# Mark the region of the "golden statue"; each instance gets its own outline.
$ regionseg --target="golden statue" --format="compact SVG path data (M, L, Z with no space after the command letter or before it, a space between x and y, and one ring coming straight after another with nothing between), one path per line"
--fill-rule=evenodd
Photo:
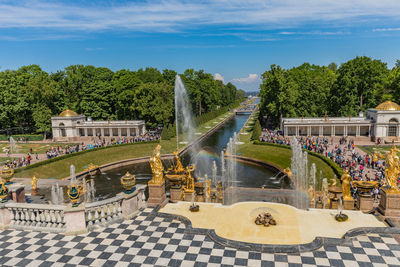
M195 169L195 165L191 165L193 166L187 166L186 169L186 183L184 191L187 192L194 192L194 179L191 174L191 172Z
M283 172L286 176L287 175L288 178L292 178L293 177L293 173L292 173L290 168L288 166L287 168L283 170Z
M345 170L345 171L341 177L342 184L342 188L343 200L354 200L352 196L351 197L350 186L350 182L352 181L352 177L350 175L348 170Z
M210 197L211 197L211 181L209 178L207 181L207 196Z
M151 184L156 184L161 185L164 181L163 171L164 171L161 159L160 160L160 155L161 145L158 144L154 150L152 156L151 156L149 161L152 172L153 175L151 180L148 182Z
M379 159L379 155L377 151L376 150L373 154L372 159L374 163L377 163Z
M335 178L331 178L333 179L330 179L332 188L333 187L336 187L337 183L337 182Z
M218 199L222 200L223 199L222 184L219 180L217 184L217 189Z
M34 175L31 180L31 185L32 191L36 191L37 189L37 179Z
M308 194L311 202L312 200L312 203L315 199L314 194L314 190L312 185L309 185Z
M179 173L184 171L184 168L181 162L181 160L178 154L178 151L175 151L174 153L174 157L176 164L174 169L175 173Z
M399 158L397 155L398 149L393 145L390 151L387 155L385 162L385 173L386 181L389 187L388 193L400 193L397 180L399 176L400 173L399 168Z

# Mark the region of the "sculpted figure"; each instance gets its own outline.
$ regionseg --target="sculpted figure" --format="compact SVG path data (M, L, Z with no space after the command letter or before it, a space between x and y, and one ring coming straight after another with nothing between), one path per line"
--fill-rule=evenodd
M37 189L37 178L34 176L33 175L31 182L31 187L33 191L36 191Z
M399 176L400 171L399 170L399 158L397 155L398 149L393 145L389 153L387 154L385 162L385 175L387 183L389 186L389 192L394 193L400 193L400 191L398 188L398 184L397 180Z
M310 200L310 201L314 201L315 200L314 197L314 190L312 185L309 185L308 193Z
M353 197L351 196L350 187L350 183L352 180L352 179L350 175L348 170L345 170L344 174L341 176L342 186L343 200L353 200Z
M151 156L149 161L152 172L152 179L148 182L151 184L161 184L164 182L163 171L163 166L161 161L160 156L161 145L158 144L154 150L153 153L153 155Z

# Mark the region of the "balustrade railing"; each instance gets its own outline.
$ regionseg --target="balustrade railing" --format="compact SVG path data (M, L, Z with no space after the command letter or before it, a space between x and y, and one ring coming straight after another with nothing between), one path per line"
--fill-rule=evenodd
M10 211L10 217L11 221L8 227L13 229L24 230L49 231L52 232L65 232L65 228L64 211L67 206L59 205L38 204L18 203L8 203L4 206Z
M119 222L123 221L122 210L121 206L122 204L123 197L119 196L118 196L104 200L85 204L85 212L86 224L89 230L99 226L103 227L113 223Z

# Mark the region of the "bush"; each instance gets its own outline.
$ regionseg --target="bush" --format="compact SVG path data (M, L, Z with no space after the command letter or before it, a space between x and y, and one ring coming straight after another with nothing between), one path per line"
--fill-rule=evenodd
M259 140L259 138L261 134L261 125L259 121L260 120L256 120L255 124L254 125L252 133L251 140Z
M164 140L168 140L170 139L168 133L168 125L165 125L163 128L161 135L161 139Z
M43 135L26 134L22 135L22 134L20 135L10 135L15 139L13 140L17 140L17 138L24 138L25 140L28 139L28 141L42 141L43 139ZM10 136L4 135L0 135L0 141L8 141Z
M321 154L306 150L308 153L308 154L319 158L323 161L329 166L330 166L335 174L338 178L339 180L342 175L343 175L343 171L340 166L339 166L329 158L322 155ZM292 148L288 145L284 145L272 143L258 141L254 141L253 144L257 145L261 145L274 146L289 149L291 149Z
M100 147L77 152L60 156L46 160L42 161L23 167L19 168L15 170L15 173L19 173L19 172L37 167L44 165L61 160L67 159L68 158L73 157L87 153L88 153L105 149L109 149L111 148L125 146L132 145L136 145L146 143L159 143L158 139L155 141L142 142L132 143L120 144L116 145Z

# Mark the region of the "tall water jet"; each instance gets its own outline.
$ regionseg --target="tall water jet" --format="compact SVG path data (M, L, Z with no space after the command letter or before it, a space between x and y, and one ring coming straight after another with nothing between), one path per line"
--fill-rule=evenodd
M179 150L179 132L182 132L181 139L182 139L181 143L186 144L194 141L195 137L195 129L193 123L193 117L189 100L186 89L179 75L176 75L174 92L175 94L175 110L176 128L177 150Z
M229 139L229 141L227 145L226 156L227 160L226 177L226 181L225 188L229 190L228 203L232 204L236 202L236 196L235 192L234 192L237 185L237 163L234 157L236 153L237 149L237 136L235 132L233 136L233 137Z
M312 163L310 173L310 177L312 184L314 195L314 208L315 206L315 205L317 201L317 199L315 195L316 191L316 167L315 163Z
M217 179L217 170L216 161L213 161L212 170L212 185L215 185L216 187Z
M15 152L15 141L13 137L11 136L9 140L10 144L10 152L13 153Z
M306 151L302 152L302 146L294 135L291 146L292 150L291 166L291 170L293 174L294 184L297 191L296 198L297 208L307 208L310 203L306 203L307 198L304 197L306 190L307 192L309 182L308 181L308 156L307 158L308 153Z

